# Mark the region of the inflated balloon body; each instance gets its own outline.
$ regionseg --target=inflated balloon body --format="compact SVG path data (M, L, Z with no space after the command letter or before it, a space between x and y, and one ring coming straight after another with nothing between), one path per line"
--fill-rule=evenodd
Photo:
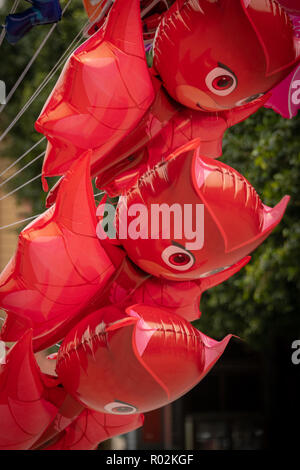
M293 25L286 14L275 1L178 0L165 12L157 10L158 17L146 16L142 24L139 0L116 0L100 30L77 49L68 61L36 124L37 129L45 134L49 142L43 168L44 187L48 176L64 176L48 198L49 209L20 233L17 252L0 276L0 303L7 315L0 337L2 341L15 342L0 370L0 419L4 431L0 432L0 448L23 449L94 449L101 440L141 427L143 413L171 403L200 382L224 352L231 335L218 342L207 336L190 324L201 316L199 308L202 293L228 279L248 263L250 253L266 239L281 220L289 199L287 195L273 208L264 205L250 183L234 169L214 158L221 155L222 137L227 128L245 119L268 101L270 90L288 76L299 62L294 44ZM109 237L104 229L107 205L105 197L96 208L90 176L97 177L97 185L111 195L120 195L113 226L115 234ZM56 376L47 375L39 369L34 354L62 341L55 357ZM149 69L146 61L143 36L146 19L149 26L158 24L153 50L153 64ZM161 224L169 218L177 223Z
M131 431L142 425L142 417L138 414L131 416L113 416L85 409L64 391L58 379L41 373L37 365L32 351L31 340L31 334L29 330L9 352L6 359L6 364L0 366L0 394L1 414L0 449L14 450L30 449L43 446L47 441L51 449L51 441L55 435L55 445L62 449L94 449L100 441L107 439L113 435Z
M184 394L203 378L221 355L229 341L230 335L218 342L198 331L189 322L200 317L199 304L201 292L225 280L243 267L249 260L248 254L266 238L281 219L287 203L287 196L273 210L263 205L251 185L234 170L220 162L200 156L197 140L169 156L163 166L143 175L127 195L128 209L142 197L146 197L146 206L150 210L155 199L168 204L178 201L193 206L204 205L204 246L187 249L187 239L175 237L171 229L169 239L150 241L150 246L144 247L144 239L120 240L120 230L124 216L124 195L119 204L116 224L119 236L117 240L100 240L97 236L96 208L89 173L90 163L88 154L77 160L68 172L59 189L56 204L21 232L18 251L1 276L0 301L8 316L1 333L3 341L17 341L0 373L1 400L5 413L0 419L10 428L0 440L1 447L22 448L82 448L89 440L84 432L77 440L84 423L94 437L92 448L104 438L141 425L139 413L163 406ZM64 338L57 359L56 378L46 376L39 371L32 353L32 344L36 352ZM17 432L29 412L33 414L25 429L33 429L28 440ZM22 374L14 374L19 353L28 366L19 361L18 367L22 367ZM242 215L244 228L236 235L236 225ZM34 409L25 399L35 393ZM191 188L185 195L178 189L184 184ZM27 387L25 395L17 395L22 383ZM6 404L15 401L19 414ZM232 227L228 223L226 209L231 211ZM129 422L123 419L126 414L133 415ZM110 426L102 425L105 418ZM116 415L112 422L109 415ZM13 374L9 381L7 374Z
M247 118L268 100L267 92L287 76L299 61L294 46L293 26L287 15L278 5L275 11L273 1L254 0L250 2L225 0L210 2L206 0L177 0L161 19L153 47L154 65L149 69L146 62L138 0L116 0L103 27L73 53L66 65L36 124L36 129L46 135L49 142L43 167L43 177L63 175L74 161L86 150L92 150L92 177L98 176L96 185L113 196L127 190L146 169L153 166L172 151L194 138L200 138L202 155L219 158L222 151L222 137L227 128Z
M13 44L17 42L36 25L41 25L54 23L60 21L61 17L61 9L59 0L30 0L32 7L23 12L8 15L5 20L6 38L9 43Z
M255 190L243 176L220 161L201 156L197 140L173 153L166 160L144 174L133 189L119 202L119 233L122 229L124 215L128 219L126 226L135 218L135 214L130 216L131 206L140 207L146 200L147 213L142 215L140 239L130 236L120 240L128 255L138 266L147 272L173 280L179 279L194 280L208 276L217 270L224 269L240 260L258 246L270 233L278 223L284 212L289 199L287 195L273 210L261 202ZM178 200L187 212L185 205L190 205L190 210L187 214L190 225L190 231L183 213L183 215L170 232L170 237L165 239L160 226L156 222L156 209L162 202L176 211ZM192 222L199 228L193 233ZM151 234L142 232L144 228L149 231L151 226ZM200 215L201 204L204 209L202 217ZM183 236L189 232L189 236Z

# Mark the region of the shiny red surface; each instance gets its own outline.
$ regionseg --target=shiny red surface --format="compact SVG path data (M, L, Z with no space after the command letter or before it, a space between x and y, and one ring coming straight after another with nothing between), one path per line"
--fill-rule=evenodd
M189 107L196 109L200 107L209 111L220 111L238 106L245 101L251 101L255 95L263 93L269 90L287 75L296 59L296 55L293 43L293 30L291 21L280 10L273 0L252 0L251 2L224 0L213 2L206 0L193 1L177 0L165 15L164 19L160 24L154 45L154 66L158 72L168 93L176 100ZM232 86L218 88L215 81L217 77L227 77L233 82Z
M8 353L5 364L0 366L0 415L1 419L0 436L0 450L51 449L71 450L94 449L102 441L116 435L128 432L141 426L143 422L143 416L138 414L130 416L109 415L88 410L66 393L58 379L44 375L40 371L35 360L32 349L32 335L29 330Z
M15 341L26 328L32 328L33 332L35 349L42 349L53 344L62 338L66 329L70 329L70 323L76 316L105 285L115 270L114 264L101 245L96 234L96 210L89 173L89 159L87 155L77 161L65 178L59 192L56 204L23 230L20 235L17 252L0 276L0 295L1 307L9 312L8 319L1 332L2 340ZM15 327L17 317L17 327Z
M249 260L245 255L264 240L281 219L288 197L273 209L264 206L249 183L234 170L220 162L199 156L198 142L193 142L172 155L161 165L143 176L128 194L128 207L142 198L149 204L154 202L204 204L206 239L203 252L195 253L196 265L185 272L176 272L163 266L161 250L173 240L150 240L151 246L143 247L144 240L122 241L126 251L106 240L102 242L96 238L96 211L89 174L89 159L87 155L74 164L61 183L56 203L41 219L29 225L20 235L20 250L1 276L1 302L8 310L8 318L2 333L2 340L19 340L8 356L8 364L4 366L0 381L1 400L3 405L0 417L10 430L7 436L0 436L2 448L63 449L95 448L101 440L135 428L141 424L140 412L152 410L175 400L196 385L207 373L224 351L230 336L219 343L206 336L188 322L200 317L199 304L202 292L224 281L241 269ZM12 421L10 403L19 387L25 387L29 396L39 393L39 401L33 406L52 411L49 416L41 411L38 430L27 441L23 435L19 438L19 421L27 419L28 409L26 399L21 399L17 424ZM31 351L31 334L20 337L29 328L33 329L35 350L39 350L65 336L57 357L57 379L45 378L39 371ZM22 375L18 374L17 361L25 356L29 347L29 368L22 363ZM122 420L127 413L132 413L136 418ZM59 282L60 276L67 276L68 283ZM74 291L79 301L70 303L74 298ZM182 258L175 256L176 266ZM49 236L54 250L49 249ZM106 262L109 270L103 271ZM13 361L15 351L20 351ZM64 250L58 250L62 243Z
M13 450L29 449L41 435L54 418L57 412L57 407L45 399L44 392L44 385L38 368L35 362L31 345L31 334L29 330L22 338L11 350L8 354L6 360L6 364L0 365L0 418L1 423L0 430L0 449Z
M74 161L86 150L92 150L92 176L98 176L97 186L115 196L129 189L143 172L180 146L195 138L199 138L202 155L216 158L222 154L222 137L227 128L245 119L263 105L269 97L262 96L288 75L297 62L291 21L278 5L271 1L252 0L247 8L243 1L220 0L216 2L179 0L162 16L154 44L154 66L148 69L145 56L138 0L125 1L117 0L113 6L103 27L73 53L36 123L36 129L46 135L49 142L43 168L43 176L63 175Z
M17 341L0 367L0 449L95 449L100 441L137 428L144 421L140 412L152 410L172 402L194 387L209 371L222 354L230 339L230 334L218 343L193 327L190 322L200 317L201 294L237 273L250 259L247 255L263 242L281 220L289 199L286 195L273 209L264 205L250 183L234 169L214 159L221 155L223 132L257 111L269 98L268 91L289 74L297 62L290 20L276 2L255 0L177 0L166 14L161 10L143 20L144 33L160 23L154 46L154 66L148 69L144 50L142 25L138 0L116 0L102 28L71 55L36 124L36 129L46 135L48 144L42 177L63 175L48 197L50 209L20 232L17 252L0 276L0 303L8 315L0 334L3 341ZM123 195L118 207L118 229L125 215L125 197L129 208L136 203L143 203L149 210L153 204L204 205L204 245L200 248L188 250L186 236L176 237L174 226L167 238L100 240L96 236L97 219L91 177L97 177L96 184L111 195ZM40 372L33 353L54 344L62 338L63 342L55 356L57 377ZM280 1L287 8L295 8L294 3Z
M197 204L204 204L204 228L204 246L191 252L185 248L187 243L192 241L184 237L184 226L181 239L176 234L176 224L170 224L170 238L163 239L162 225L160 223L157 240L152 237L135 239L129 238L120 240L130 259L146 272L171 280L192 280L212 274L216 269L223 269L234 264L247 255L263 242L280 221L290 198L286 195L273 209L264 205L256 192L249 182L235 170L221 162L200 155L197 142L181 147L176 153L170 155L169 159L147 172L119 203L119 225L127 218L128 228L137 216L130 216L130 207L136 204L145 204L148 210L146 216L149 228L152 224L151 209L154 204L167 204L168 208L178 203L184 214L184 204L190 204L193 209L193 219L196 224L195 209ZM173 245L178 244L182 247L178 251L195 258L193 264L179 270L173 265L165 260L163 254Z
M112 307L100 310L81 321L74 330L67 335L60 349L57 364L57 372L66 390L87 407L103 412L126 414L148 411L165 405L187 392L201 380L221 355L230 339L230 335L220 342L215 341L205 336L180 317L164 310L146 305L136 305L127 309L127 315Z
M64 174L71 162L88 149L93 149L92 162L114 147L136 126L154 100L154 93L145 58L138 0L134 0L129 3L122 1L116 2L104 27L76 50L67 62L61 75L36 124L36 129L46 134L49 141L48 151L44 161L43 174L48 175L57 175ZM131 80L133 71L135 79Z

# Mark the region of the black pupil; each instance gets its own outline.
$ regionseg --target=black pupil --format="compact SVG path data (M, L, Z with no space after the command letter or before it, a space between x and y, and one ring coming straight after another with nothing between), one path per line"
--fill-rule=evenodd
M178 265L187 264L190 260L189 256L187 254L181 253L175 253L177 254L173 254L170 258L171 263Z
M217 82L217 86L220 88L225 88L232 84L232 79L231 77L223 76L224 77L220 77Z

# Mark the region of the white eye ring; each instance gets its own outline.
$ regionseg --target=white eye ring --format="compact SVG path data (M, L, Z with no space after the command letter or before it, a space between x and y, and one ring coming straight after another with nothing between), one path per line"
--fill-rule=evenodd
M226 96L233 92L235 89L237 85L237 80L235 76L230 72L226 69L221 67L216 67L216 68L210 71L206 77L205 81L207 86L210 91L217 95L222 96ZM226 76L231 77L233 81L232 85L228 88L224 89L216 89L213 85L213 81L217 78L222 76Z
M162 258L165 263L170 267L176 270L181 271L186 271L191 268L194 264L195 261L192 255L187 251L180 247L176 245L171 245L164 249L164 250L161 255ZM181 264L174 264L170 261L170 257L173 255L178 254L183 254L189 257L190 261L185 264L179 265Z
M132 405L118 401L114 401L116 402L111 402L105 405L104 408L107 411L112 414L121 415L126 415L133 414L137 412L137 408Z
M260 97L264 95L264 93L260 93L243 99L237 102L236 105L237 107L245 105L251 103L251 102L256 100L260 98Z

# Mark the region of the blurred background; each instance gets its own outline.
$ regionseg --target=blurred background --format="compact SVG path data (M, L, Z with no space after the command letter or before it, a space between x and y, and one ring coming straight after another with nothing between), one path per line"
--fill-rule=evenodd
M100 448L113 449L257 449L295 448L299 441L298 420L300 416L299 392L300 388L300 363L296 360L292 361L293 343L300 339L300 181L300 114L292 120L285 120L270 110L262 109L246 121L227 132L224 141L222 160L244 175L256 189L265 204L273 207L286 193L292 197L283 220L273 233L253 255L250 263L232 279L204 294L201 303L202 316L197 325L207 335L220 339L230 332L241 338L232 340L222 358L201 383L181 399L165 408L146 414L144 428L103 443ZM67 7L61 23L36 27L13 47L4 40L0 47L0 78L6 85L7 104L0 106L0 269L2 270L16 249L18 234L30 219L44 211L45 196L39 178L46 142L34 129L34 124L69 54L85 40L84 32L88 24L81 0L62 1L62 8ZM1 0L0 13L2 23L14 4L13 0ZM29 7L24 0L17 2L17 12Z

